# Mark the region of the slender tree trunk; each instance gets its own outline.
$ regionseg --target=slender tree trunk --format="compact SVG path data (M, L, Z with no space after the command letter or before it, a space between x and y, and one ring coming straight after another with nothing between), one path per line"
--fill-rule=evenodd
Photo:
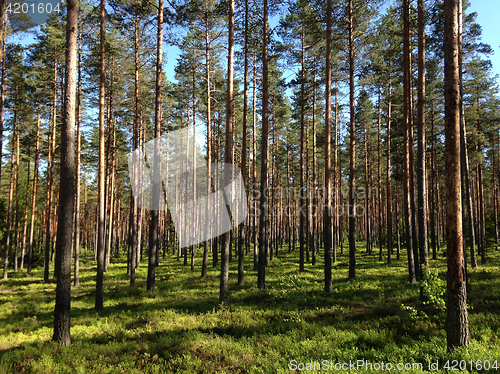
M205 14L205 64L206 86L206 99L207 135L206 139L207 143L207 168L208 173L207 190L207 195L212 193L211 180L211 130L211 105L210 74L210 38L208 20L208 14ZM207 278L208 257L209 245L212 245L212 249L214 251L212 239L205 240L204 248L201 278ZM207 11L208 12L208 3L206 3ZM210 226L206 228L210 231Z
M33 251L34 231L34 227L36 207L36 201L38 186L38 178L39 156L39 152L40 148L39 144L40 128L40 103L38 107L37 120L36 145L35 156L34 175L32 196L31 203L31 215L28 244L27 268L28 274L31 274L32 267Z
M28 216L29 196L29 192L30 170L31 162L32 161L28 160L28 169L26 187L25 206L23 226L23 234L22 245L21 256L20 269L22 270L24 267L24 260L26 253L27 232L28 220Z
M11 167L10 174L9 193L9 197L7 215L6 241L4 257L3 279L7 279L8 275L8 269L9 255L11 243L11 232L12 210L14 182L14 176L16 159L18 156L16 152L15 140L17 131L16 129L17 123L17 109L18 108L14 107L14 111L13 126L11 138Z
M324 268L324 273L325 279L324 290L327 294L332 292L332 230L331 193L331 56L332 34L332 0L327 0L327 18L326 41L326 63L325 67L326 75L325 98L325 147L324 151L325 163L324 177L325 191L325 196L323 217L324 255L325 259Z
M15 172L15 195L16 205L15 212L14 235L14 272L18 272L19 252L18 254L19 244L19 223L20 217L19 210L19 179L20 171L19 173L20 159L20 139L19 133L21 129L17 128L16 145L16 153L17 155L16 159ZM18 90L16 85L16 100Z
M268 241L268 222L267 195L268 180L267 176L268 172L268 154L269 132L269 111L268 74L268 1L263 0L263 56L262 85L262 112L261 155L261 173L260 206L259 248L258 269L258 278L257 285L260 290L265 289L265 278L266 256Z
M76 84L77 58L78 12L79 4L77 0L69 0L67 6L66 45L66 60L63 117L63 124L61 130L61 151L59 201L58 219L59 219L56 247L57 275L56 300L54 314L54 329L53 340L58 342L62 345L70 345L70 312L71 290L71 259L73 240L73 230L75 197L74 193L75 181L75 144Z
M411 175L412 171L411 162L411 149L414 145L411 141L411 136L412 128L410 103L411 101L410 71L410 28L409 24L410 10L409 0L403 0L403 18L404 22L403 43L403 97L403 121L404 143L404 183L403 194L407 253L408 257L409 283L415 284L417 280L415 265L413 242L413 221L412 216L413 214L411 200Z
M382 118L381 89L379 86L378 91L378 132L377 146L378 152L377 175L378 179L377 184L378 184L377 189L378 211L378 221L377 225L378 229L379 255L379 261L383 261L382 242L382 225L383 227L382 218L382 187L381 158L381 124Z
M448 281L447 286L448 293L447 306L447 341L448 351L452 351L459 347L468 345L470 340L467 307L467 299L464 268L462 220L460 156L460 85L459 72L461 68L458 57L459 53L458 26L459 0L444 0L444 34L445 82L445 133L446 139L445 143L446 153L445 161L447 197L446 218L446 230Z
M391 115L392 105L391 101L392 97L391 76L389 76L388 95L387 120L386 155L387 164L386 171L386 179L387 187L386 185L387 197L387 233L388 261L389 265L392 261L393 237L393 228L392 205L392 198L391 175ZM389 61L389 74L393 73L391 72L391 61Z
M350 140L349 151L350 157L349 176L349 225L349 279L354 279L356 276L356 260L355 256L356 250L356 219L355 196L355 140L355 95L354 58L354 33L353 10L353 4L352 0L349 0L348 11L349 33L349 86L350 108Z
M369 191L370 186L369 177L369 168L368 163L370 158L370 154L368 142L368 131L366 113L365 113L363 121L363 132L364 138L363 142L364 150L364 168L365 190ZM370 203L369 205L370 199L368 195L365 199L365 209L364 213L365 223L365 236L367 253L371 254L373 245L372 243L371 230L371 224L370 220L371 216Z
M136 13L134 20L134 106L133 133L132 137L133 147L133 151L137 150L139 146L139 37L139 19ZM135 275L136 261L139 243L138 242L138 210L136 200L131 191L130 202L129 231L130 235L129 241L128 260L128 272L130 276L130 286L134 286L135 282ZM134 170L133 175L138 175L138 170ZM133 167L137 169L137 163L133 163ZM132 183L136 184L137 180L132 181Z
M81 146L81 96L82 92L81 83L81 35L79 32L78 37L78 68L77 107L77 120L76 124L77 128L76 139L76 158L75 193L75 227L74 234L75 256L74 285L79 287L79 269L80 265L79 261L80 251L80 208L81 190L80 186L81 174L80 158Z
M459 14L458 17L459 21L458 30L459 56L458 55L460 68L459 72L460 88L460 157L462 176L461 175L462 199L462 205L466 208L462 210L462 221L465 226L464 253L464 258L466 282L468 288L467 267L467 238L468 236L471 249L472 266L473 268L477 267L475 241L474 222L474 214L472 206L472 202L470 184L469 162L467 144L467 136L463 100L463 91L462 62L463 51L462 36L462 2L459 0L458 10Z
M48 175L46 207L46 216L45 245L44 282L49 282L49 270L50 252L52 233L52 213L53 187L54 151L56 122L57 100L57 62L56 51L54 51L55 58L54 59L54 83L53 100L52 123L49 129L48 148L47 164L48 166Z
M313 81L313 96L312 119L312 158L313 156L312 165L312 185L311 192L312 198L310 199L311 207L311 239L309 243L312 253L312 265L316 265L317 250L316 243L316 230L317 222L316 218L319 210L317 206L317 194L316 165L317 161L316 152L316 84L317 86L316 77L316 56L314 56L314 61L313 72L314 76ZM330 136L330 155L331 155L331 134ZM331 188L331 171L330 169L330 190ZM332 235L332 231L330 227L330 238ZM330 87L331 85L331 71L330 73ZM331 221L331 207L330 209L330 223ZM331 169L331 156L329 161ZM331 133L331 122L329 126ZM312 211L312 207L314 207L314 212ZM330 198L330 207L331 205L331 197ZM331 196L331 190L329 195Z
M304 192L305 186L305 159L304 134L305 126L306 126L304 117L305 115L305 54L304 31L304 25L302 25L301 44L301 78L300 101L300 179L300 186L299 193L300 209L299 232L299 249L300 253L299 266L299 271L304 271L304 265L305 261L304 256L304 247L305 243L304 236L304 230L305 220L304 213L305 203L304 205L305 196Z
M258 192L255 188L257 185L257 171L256 173L257 165L256 151L257 133L256 128L257 116L257 112L256 108L257 104L256 93L257 84L256 65L256 54L254 51L253 62L253 91L252 114L252 143L253 141L252 150L253 155L252 160L252 178L253 184L252 191L254 192L253 197L254 208L253 221L253 239L254 259L254 263L253 270L257 272L258 266L258 260L259 256L258 251L258 233L257 228L258 222L257 218L258 214L257 213L258 199L256 193Z
M0 191L1 189L2 154L3 146L4 117L5 111L4 107L5 101L5 88L6 66L6 40L7 14L5 14L4 9L5 1L0 1L0 15L1 13L0 22L0 44L1 42L0 51L1 77L0 86Z
M96 253L97 261L96 292L95 311L99 314L103 309L103 288L105 244L105 153L105 131L104 127L105 103L105 0L100 0L100 50L99 54L100 60L100 74L99 97L99 152L98 175L98 206L97 229L97 249Z
M157 32L156 80L155 89L155 115L154 138L158 138L161 136L162 116L162 65L163 43L163 0L159 0L158 7ZM159 244L158 226L159 220L159 214L158 210L152 210L151 214L149 230L148 261L147 286L147 291L152 292L155 288L155 279L156 257ZM159 142L156 140L154 149L153 168L154 172L160 172L160 151ZM159 203L161 192L161 181L153 182L152 203Z
M248 19L249 7L248 0L245 0L245 10L244 33L244 72L243 113L243 125L242 153L241 167L244 183L247 181L246 175L247 155L247 128L248 106L248 72L249 68L248 53L249 46L248 37ZM238 244L238 285L244 285L244 246L247 227L245 220L239 226L238 235L239 233Z
M417 106L418 148L417 173L418 171L417 183L418 187L418 225L420 263L427 271L429 267L428 258L428 241L427 218L427 188L426 153L426 135L425 112L425 43L424 0L418 0L418 102ZM423 297L423 290L421 290L421 297Z
M234 9L235 5L234 0L230 0L229 6L228 23L228 81L227 86L226 119L225 144L224 159L226 165L232 163L232 146L234 114L233 82L234 66L233 68L234 48L234 26L235 21L234 14ZM221 264L220 287L219 303L229 306L229 254L231 250L231 232L226 232L223 236L223 246L221 252ZM228 168L224 167L224 185L228 185L232 176L229 175ZM227 197L224 193L225 207L230 211L227 201Z
M339 130L338 121L339 117L338 96L338 80L335 76L335 108L334 129L335 133L334 152L334 176L333 181L334 185L333 210L333 224L332 228L334 231L332 247L333 255L332 257L333 263L337 263L337 258L336 249L342 237L342 244L343 242L343 224L340 224L342 217L343 219L344 214L338 214L338 208L342 207L343 205L340 200L339 191L340 193L340 180L338 150Z

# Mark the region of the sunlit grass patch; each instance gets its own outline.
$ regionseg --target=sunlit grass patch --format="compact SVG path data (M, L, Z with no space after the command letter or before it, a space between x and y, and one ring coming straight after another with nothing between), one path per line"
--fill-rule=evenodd
M194 373L290 373L289 361L307 362L365 360L372 362L420 362L426 364L431 361L500 359L499 319L500 253L490 250L487 265L469 271L470 290L469 313L472 342L468 350L460 350L451 355L447 355L444 322L441 313L419 303L419 285L409 285L405 258L390 265L378 261L378 248L370 256L360 244L357 257L358 277L348 281L347 250L338 259L333 271L333 294L325 295L324 290L322 253L318 257L317 265L306 264L306 271L298 272L298 251L289 255L287 248L280 249L279 257L272 260L266 270L266 290L257 290L251 255L246 258L245 285L236 287L237 274L236 259L230 265L230 306L221 308L218 304L219 268L209 266L207 279L201 279L201 251L197 254L194 274L173 256L161 260L156 272L156 288L150 293L145 292L147 267L144 260L137 272L136 286L130 288L124 258L113 258L105 277L104 311L99 315L94 312L95 264L92 259L82 260L80 287L72 287L72 346L62 347L52 341L55 282L43 284L43 269L36 268L30 278L25 272L9 273L10 279L0 283L0 372L66 373L173 373L177 372ZM426 312L426 317L417 320L400 308L401 303ZM431 267L438 269L440 279L445 277L445 258L440 255L438 261L431 261ZM371 372L362 368L356 372Z

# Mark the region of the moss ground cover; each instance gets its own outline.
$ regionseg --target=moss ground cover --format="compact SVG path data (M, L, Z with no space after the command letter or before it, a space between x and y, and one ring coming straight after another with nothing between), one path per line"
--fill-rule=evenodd
M316 266L307 265L303 273L298 272L298 253L287 254L287 248L282 248L278 257L268 263L266 290L258 290L250 253L246 258L245 286L237 286L237 261L230 263L230 307L218 307L219 269L210 266L207 279L201 279L201 250L197 255L194 274L173 256L161 260L156 272L156 290L150 293L145 291L147 265L144 260L137 272L136 287L129 287L125 258L113 258L105 276L105 311L99 315L94 312L95 266L94 258L81 261L81 286L72 288L72 345L64 348L51 341L56 283L43 284L43 268L36 267L29 278L25 272L9 273L10 280L0 282L0 373L286 373L295 372L370 373L374 372L437 373L451 372L457 367L461 373L500 372L500 252L489 247L487 264L470 271L469 317L472 341L469 348L446 354L445 312L434 305L423 305L419 300L419 285L409 285L405 257L389 265L378 261L378 253L367 255L363 243L358 243L358 278L349 281L347 252L339 256L333 272L333 295L323 293L323 265L321 255ZM444 281L446 263L442 250L436 261L430 261L430 267Z

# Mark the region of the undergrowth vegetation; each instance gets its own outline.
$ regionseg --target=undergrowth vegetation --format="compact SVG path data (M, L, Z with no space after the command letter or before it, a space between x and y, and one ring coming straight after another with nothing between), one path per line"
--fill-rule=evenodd
M325 295L323 291L323 264L321 259L316 266L307 265L304 272L298 272L298 253L287 254L287 248L282 248L278 257L269 262L266 274L266 291L256 289L256 272L252 270L251 255L246 257L245 286L237 286L237 261L230 263L230 306L218 306L219 268L210 268L207 279L200 279L202 251L198 251L196 272L192 273L172 256L162 261L156 271L156 291L146 293L146 261L137 271L136 287L129 287L125 258L113 258L105 276L105 292L104 311L98 316L94 311L94 299L96 266L93 259L82 260L80 287L72 287L72 346L62 347L52 341L55 283L43 284L43 268L36 268L29 278L25 272L9 273L10 280L0 282L0 373L288 373L310 368L310 372L377 372L364 364L355 371L348 363L391 363L394 369L384 372L447 372L446 361L451 371L453 360L468 363L465 372L500 372L491 367L496 359L500 366L500 252L489 249L488 264L469 271L469 316L472 341L469 348L446 354L444 294L446 268L445 255L440 251L438 260L430 262L431 272L423 282L427 302L419 302L420 286L408 284L406 260L395 260L389 265L377 261L379 254L368 255L360 243L357 256L358 278L348 281L348 258L346 252L339 256L333 272L333 294ZM439 370L429 369L429 363L439 363ZM395 368L398 363L409 364L402 371ZM490 371L483 363L489 360Z

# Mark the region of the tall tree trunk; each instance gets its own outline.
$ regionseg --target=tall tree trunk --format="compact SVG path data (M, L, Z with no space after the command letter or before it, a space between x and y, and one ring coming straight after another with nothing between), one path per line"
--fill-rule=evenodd
M392 97L391 76L389 76L388 93L387 116L387 120L386 155L387 164L386 171L386 179L387 187L386 185L387 197L387 233L388 263L390 264L392 261L393 237L393 228L392 205L392 198L391 175L391 114L392 106L391 101ZM391 74L391 61L389 61L389 74Z
M162 98L161 94L162 84L162 70L163 38L163 0L159 0L158 9L157 34L157 50L156 73L155 102L155 117L154 138L158 138L161 136L162 116ZM159 243L158 222L159 214L158 210L152 210L149 231L148 262L147 285L147 291L153 291L155 287L155 277L156 259ZM155 173L160 171L160 150L159 143L157 140L155 144L153 164ZM152 200L153 203L159 203L161 192L161 181L153 183Z
M335 108L334 129L335 133L334 152L334 176L333 181L334 185L333 210L333 224L332 228L334 231L332 247L333 254L332 259L335 264L337 261L336 248L341 240L343 245L343 227L340 223L343 218L344 214L337 214L339 208L343 206L339 196L340 188L340 180L338 150L339 130L338 121L339 117L338 96L338 80L335 76Z
M445 65L444 69L445 77L445 133L446 139L445 144L446 154L445 161L447 198L446 215L446 229L448 278L447 287L448 292L447 307L447 341L448 351L452 351L459 347L468 345L470 340L467 307L467 299L464 268L461 191L460 154L460 85L459 72L461 68L458 57L459 53L458 32L459 0L444 0L444 53Z
M46 219L45 240L44 273L44 282L49 282L49 270L50 252L52 233L52 217L53 189L54 151L56 123L57 103L57 59L56 52L54 49L54 82L53 101L52 122L50 127L49 125L48 148L47 164L48 166L48 176L46 206Z
M268 223L267 194L268 180L267 176L268 172L268 154L269 132L269 112L268 73L268 1L263 0L263 56L262 85L262 122L261 145L261 174L260 197L260 215L259 238L258 278L257 285L260 290L265 289L265 278L266 256L268 241Z
M252 191L254 192L253 197L254 210L253 219L253 239L254 259L254 263L253 270L257 272L258 266L258 245L258 234L257 227L258 223L257 219L258 215L257 213L258 199L256 194L258 191L254 188L257 184L257 157L256 159L257 137L256 125L257 119L257 111L256 107L257 105L256 90L257 86L256 63L256 54L254 51L253 62L253 84L252 119L252 152L253 156L252 159L252 178L253 184Z
M413 169L411 162L411 149L414 145L411 141L412 126L410 105L411 105L410 65L410 28L409 24L410 10L409 0L403 0L403 18L404 22L403 41L403 76L403 108L404 156L404 183L403 194L405 222L406 240L408 259L409 281L412 285L417 282L413 243L413 221L412 216L413 214L411 200L411 174Z
M318 216L317 199L317 195L316 164L317 162L316 151L316 88L317 84L316 79L316 56L314 56L313 76L313 96L312 119L312 184L311 193L312 197L310 201L311 206L311 239L309 243L312 253L312 265L316 265L317 250L316 243L316 232L317 222L316 217ZM330 172L330 189L331 187L331 170ZM329 158L330 166L331 169L331 158ZM330 150L331 148L331 135L330 137ZM330 131L331 133L331 124L329 124ZM330 236L332 235L331 228L330 230ZM331 79L331 71L330 73L330 81ZM312 210L314 206L314 213ZM331 208L330 213L331 215Z
M332 238L331 185L331 56L332 34L332 0L327 0L327 18L326 41L326 62L325 69L326 75L325 98L325 147L324 151L325 163L325 168L324 172L325 196L323 217L324 221L323 225L324 255L325 259L324 268L324 290L327 294L332 292Z
M0 22L0 44L1 42L0 51L1 77L0 86L0 191L1 189L2 154L3 146L4 117L5 111L4 107L5 101L5 88L6 66L6 38L7 16L4 12L5 1L0 1L0 15L1 13Z
M19 173L20 159L20 138L19 134L21 129L17 128L16 145L16 150L17 158L16 156L15 175L15 197L16 203L15 212L14 235L14 272L18 272L18 262L19 258L18 254L19 244L19 222L20 218L19 209L19 179L20 171ZM16 85L16 94L15 98L17 102L18 94L18 89Z
M428 241L427 218L427 188L426 153L426 135L425 112L425 44L424 0L418 0L418 102L417 106L418 148L417 172L418 172L417 180L418 196L418 226L420 263L427 271L429 266L428 259ZM421 297L423 297L423 292L421 289Z
M74 194L75 180L75 133L77 49L78 21L78 12L79 4L77 0L69 0L67 6L66 45L66 60L63 117L63 124L61 130L61 151L60 174L59 203L58 219L59 219L56 247L57 275L56 300L54 314L54 329L53 340L58 342L62 345L70 345L70 312L71 290L71 263L75 198Z
M472 205L472 200L470 184L469 159L467 145L467 136L463 100L463 95L462 58L463 54L462 31L462 1L459 0L458 10L459 14L458 17L459 21L458 30L459 56L459 64L460 68L459 72L460 88L460 144L461 148L460 157L462 176L461 175L462 191L462 204L465 208L462 212L462 221L465 226L464 253L464 259L466 280L466 284L468 284L467 273L467 255L466 246L468 237L471 250L471 260L473 268L477 267L475 242L474 221L474 213Z
M98 206L97 229L97 249L96 253L97 257L96 294L95 307L95 312L100 313L103 309L103 288L105 244L105 153L105 131L104 127L105 115L105 0L100 0L100 50L99 54L100 64L99 103L99 151L98 174Z
M28 158L28 169L26 187L25 206L23 226L22 246L21 255L20 269L22 270L24 267L24 260L26 252L27 234L28 216L29 196L29 192L30 170L31 162Z
M245 10L244 33L244 69L243 116L243 125L242 153L241 167L244 183L247 182L246 174L247 156L247 128L248 106L248 72L249 68L248 53L249 46L248 37L248 29L249 7L248 0L245 0ZM238 285L244 285L244 246L247 227L245 220L239 226L238 235L239 233L238 246Z
M378 225L377 223L378 231L379 257L379 261L383 261L382 242L382 225L383 227L382 218L382 187L381 158L381 130L382 112L381 93L381 89L379 86L378 91L378 128L377 135L378 133L377 146L378 152L377 175L378 180L377 182L378 186L377 190L378 210Z
M211 104L210 75L210 39L208 19L208 3L206 3L205 28L205 65L206 87L206 108L207 134L206 138L207 144L207 169L208 173L207 190L207 195L212 193L211 178L211 112ZM208 257L209 245L212 245L212 250L214 250L213 246L213 242L211 239L207 239L204 244L204 248L201 278L207 278ZM210 231L210 226L206 228ZM208 213L208 205L207 207L207 215Z
M305 115L305 54L304 31L304 25L302 25L301 42L301 77L300 100L300 177L300 187L299 191L300 209L299 232L299 249L300 253L299 266L299 271L304 271L304 265L305 261L304 256L304 247L305 243L304 236L304 228L305 222L304 211L305 203L304 205L305 196L304 192L305 186L305 166L304 168L305 159L304 134L305 126L306 126L304 117Z
M134 106L133 129L132 141L133 143L133 151L137 150L139 146L139 37L139 18L137 13L134 18ZM130 286L135 285L135 275L136 261L139 243L138 242L138 212L137 203L131 190L130 201L129 232L130 236L129 239L128 260L127 264L130 277ZM138 171L134 170L133 176L138 175ZM137 163L134 162L132 167L137 168ZM137 184L137 180L133 180L132 183Z
M39 153L40 147L39 143L40 129L40 103L38 107L37 120L36 145L35 156L34 175L32 196L31 203L31 215L28 244L27 268L28 274L31 274L32 267L33 251L34 229L35 216L36 206L36 201L38 186L38 177L39 157Z
M435 159L434 118L434 101L432 96L431 101L431 115L430 119L431 121L431 159L430 182L430 205L429 203L430 211L430 223L431 235L432 257L433 261L437 259L437 249L436 226L437 222L435 204L436 206L435 195L435 188L436 184L435 179L436 172Z
M79 265L80 247L80 206L81 190L80 186L81 174L80 160L81 144L81 96L82 92L81 81L81 35L79 32L78 37L78 62L77 103L77 118L76 123L77 129L76 138L76 153L75 198L75 213L74 224L75 226L74 235L75 257L74 286L79 286L79 271L80 263Z
M11 243L11 229L12 213L12 209L14 182L14 176L16 159L18 156L16 153L16 140L15 140L17 132L16 128L17 124L17 109L18 108L14 107L14 111L13 126L11 138L11 167L10 174L9 193L9 197L7 215L7 227L5 237L6 235L6 242L4 256L4 260L3 279L7 279L8 275L8 269L9 255Z
M355 196L355 131L355 82L354 69L355 69L354 42L353 1L349 0L348 9L349 37L349 89L350 111L350 134L349 157L350 161L349 170L349 238L349 279L354 279L356 276L356 260L355 256L356 250L356 219Z
M234 114L233 91L233 79L234 69L233 65L234 51L234 27L235 20L234 16L235 6L234 0L230 0L228 19L228 73L226 111L226 120L225 143L224 160L226 165L232 163L232 146ZM223 236L223 246L221 252L221 264L220 287L219 303L229 306L229 253L231 249L231 232L226 232ZM224 167L224 185L228 185L232 176L229 175L228 168ZM227 197L224 193L225 207L230 211L227 201Z
M364 138L363 142L364 150L364 168L365 190L369 191L370 186L369 179L369 168L368 164L370 157L370 152L368 142L368 131L366 113L365 111L363 122L363 132ZM367 253L371 254L373 245L372 243L371 230L371 221L370 198L369 196L365 198L365 209L364 213L365 223L365 236Z

